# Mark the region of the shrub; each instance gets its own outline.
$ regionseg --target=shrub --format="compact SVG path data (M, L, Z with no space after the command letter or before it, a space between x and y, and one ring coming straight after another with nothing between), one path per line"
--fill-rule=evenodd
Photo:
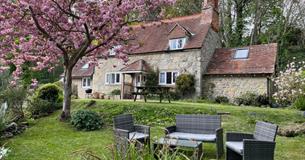
M30 113L33 118L38 118L44 116L46 116L52 113L56 110L61 108L63 100L63 93L62 89L55 84L49 83L50 84L46 84L40 87L36 90L35 94L29 102L28 108L27 109Z
M120 95L121 93L120 89L114 89L113 91L112 89L111 95Z
M46 116L54 112L56 109L61 108L61 103L52 103L46 100L41 99L36 97L33 98L33 99L29 101L27 109L30 113L32 118L37 118L41 117Z
M195 79L193 75L187 74L181 74L181 75L177 77L176 82L176 87L177 91L183 95L184 96L188 96L194 93L195 89Z
M215 102L218 103L229 103L229 99L227 97L223 96L218 96L215 98Z
M146 76L145 86L147 87L151 87L158 86L159 84L159 71L149 70ZM155 88L148 88L148 92L153 93L157 92L156 91Z
M269 98L266 94L262 95L258 95L255 100L257 105L259 106L263 106L270 105Z
M54 82L53 84L54 84L63 90L64 86L63 88L63 82L59 80L59 81Z
M8 107L8 111L14 119L22 119L24 118L23 105L27 97L27 90L21 87L15 87L11 88L8 88L1 93L0 99L1 99L5 102L7 102Z
M235 103L238 105L243 105L250 106L248 105L257 106L263 106L270 105L268 96L266 95L259 95L249 92L246 93L242 95L242 96L235 99Z
M300 110L305 111L305 96L301 96L297 98L293 104L294 107Z
M277 102L281 104L286 105L293 103L298 97L304 95L305 83L304 70L305 72L305 62L290 62L292 63L288 64L286 70L279 73L278 77L273 78L273 80L274 84L277 89L277 93L276 91L273 96Z
M50 83L48 84L46 84L38 88L36 92L36 97L47 101L53 103L59 103L63 101L63 92L61 88L54 84Z
M87 110L80 110L72 114L71 124L77 129L80 130L84 130L89 131L96 130L101 128L103 123L101 117L95 112Z

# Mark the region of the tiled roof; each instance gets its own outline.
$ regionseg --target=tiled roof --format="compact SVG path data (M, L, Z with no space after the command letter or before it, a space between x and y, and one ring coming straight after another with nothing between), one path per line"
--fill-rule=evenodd
M210 75L236 74L271 74L275 72L276 59L277 55L277 43L271 43L273 44L255 45L247 47L242 48L249 48L249 55L248 59L233 59L233 57L237 48L225 48L216 50L213 57L210 62L207 70L207 74Z
M128 65L120 70L121 72L125 72L138 71L145 72L149 71L149 66L146 61L145 61L141 59L139 60L138 60Z
M135 37L134 38L134 42L139 43L140 47L134 50L131 54L136 54L153 52L168 51L168 45L169 39L175 38L179 38L184 35L189 35L189 33L193 33L194 35L189 37L184 49L188 49L201 48L203 42L207 34L210 27L210 22L204 19L204 12L199 14L192 15L190 16L180 17L164 20L158 22L154 22L143 24L132 26Z
M74 78L90 77L94 74L94 70L95 66L94 65L90 65L89 63L89 67L87 69L83 68L82 67L87 63L85 62L77 64L73 69L72 74L73 79Z

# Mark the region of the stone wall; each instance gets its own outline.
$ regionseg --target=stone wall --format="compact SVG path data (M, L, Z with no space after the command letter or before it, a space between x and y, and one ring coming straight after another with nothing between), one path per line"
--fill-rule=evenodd
M200 75L201 67L200 61L201 59L201 53L200 49L194 49L192 50L178 51L159 53L152 53L133 55L129 55L129 63L142 59L146 61L154 70L159 69L159 71L178 71L180 75L183 73L187 73L195 75L196 85L196 93L201 93L200 88L201 89L200 85L201 73ZM93 78L93 92L98 92L106 94L109 94L112 90L117 89L121 89L121 85L109 85L105 83L105 79L106 73L113 72L119 72L120 69L124 67L123 63L121 60L114 58L110 58L106 60L100 60L99 67L96 67L95 72Z
M218 33L210 29L203 43L203 47L200 49L194 49L175 51L166 52L148 53L133 55L129 55L129 63L142 59L146 61L154 70L159 69L159 71L177 71L181 74L186 73L191 74L195 76L195 82L196 96L202 96L202 77L213 54L216 48L219 48L221 45ZM99 62L99 66L95 68L95 72L93 76L92 85L93 92L98 92L108 94L115 89L121 89L121 84L113 85L109 85L105 83L106 79L106 73L115 72L119 72L120 69L124 67L123 63L121 60L111 57L106 60L101 59ZM73 82L79 84L78 90L80 98L84 98L85 94L84 90L81 86L81 82Z
M76 85L77 86L77 90L79 98L85 98L86 94L85 89L86 91L86 89L82 87L82 79L73 79L72 84L72 85Z
M268 90L268 78L266 77L243 76L242 76L208 76L204 78L203 92L205 97L212 99L218 96L225 96L229 98L231 102L233 102L235 98L239 97L244 94L248 92L255 93L260 95L265 94L267 94Z
M201 50L202 55L201 62L201 75L203 75L205 74L209 63L211 59L212 58L216 48L221 48L221 44L219 34L212 29L210 28L208 33L205 38L202 49ZM201 76L200 79L200 83L202 83L198 86L203 86L204 81ZM201 92L197 95L200 96L202 96L203 93ZM202 89L200 90L202 91Z

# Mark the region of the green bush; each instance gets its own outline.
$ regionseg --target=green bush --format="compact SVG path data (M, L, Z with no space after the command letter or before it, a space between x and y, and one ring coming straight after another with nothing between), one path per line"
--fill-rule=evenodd
M95 112L88 110L80 110L72 114L71 124L76 128L76 129L81 130L89 131L96 130L101 128L103 124L101 117Z
M254 106L263 106L270 105L269 101L269 97L266 95L259 95L252 93L248 92L242 95L242 96L235 99L235 103L239 105Z
M159 70L155 71L153 70L149 70L146 76L145 86L147 87L151 87L146 90L150 93L155 93L156 91L156 89L152 87L160 85L159 84Z
M259 95L255 98L257 99L255 100L257 105L262 106L270 105L269 98L266 94L264 95Z
M8 110L7 110L11 117L15 119L16 118L20 119L20 120L24 118L23 105L27 97L27 90L21 87L10 87L0 93L0 98L2 102L7 102L8 108Z
M192 95L195 91L195 79L193 75L187 74L181 74L181 75L177 77L176 82L176 88L178 92L182 94L183 97Z
M63 101L63 90L55 84L49 83L39 87L36 91L36 97L47 101L53 103L59 103Z
M61 108L62 107L63 97L63 93L62 89L55 84L50 83L48 84L43 85L36 90L35 94L29 102L27 109L30 113L33 118L38 118L44 116L46 116Z
M301 97L297 98L293 104L294 107L300 110L305 111L305 96L299 96Z
M223 96L218 96L215 98L215 102L218 103L229 103L229 99L227 97Z
M64 86L63 88L63 82L61 81L57 81L52 84L54 84L63 90Z
M41 117L46 116L52 113L56 110L60 108L61 108L62 104L60 103L52 103L46 100L41 99L36 97L33 98L33 99L29 101L27 109L30 113L32 118L37 118Z
M121 94L121 90L119 89L114 89L113 91L112 89L111 95L120 95Z

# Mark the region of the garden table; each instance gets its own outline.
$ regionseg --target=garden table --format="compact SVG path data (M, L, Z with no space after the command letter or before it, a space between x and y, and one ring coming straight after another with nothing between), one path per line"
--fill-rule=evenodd
M166 146L170 148L171 149L175 149L179 148L180 149L181 147L190 148L194 150L193 155L193 159L197 159L200 160L202 157L202 152L203 154L202 147L203 142L201 141L188 140L176 139L170 138L164 137L166 138L161 138L153 143L154 155L156 159L158 158L156 154L158 153L156 151L164 146Z
M154 90L155 90L154 94L158 94L160 98L160 103L162 103L163 97L164 96L166 96L168 99L169 103L171 103L170 91L171 87L165 86L152 86L148 87L144 86L137 86L136 88L136 92L134 94L134 103L137 99L138 94L139 95L143 95L144 97L144 101L147 102L147 95L150 94L149 91Z

